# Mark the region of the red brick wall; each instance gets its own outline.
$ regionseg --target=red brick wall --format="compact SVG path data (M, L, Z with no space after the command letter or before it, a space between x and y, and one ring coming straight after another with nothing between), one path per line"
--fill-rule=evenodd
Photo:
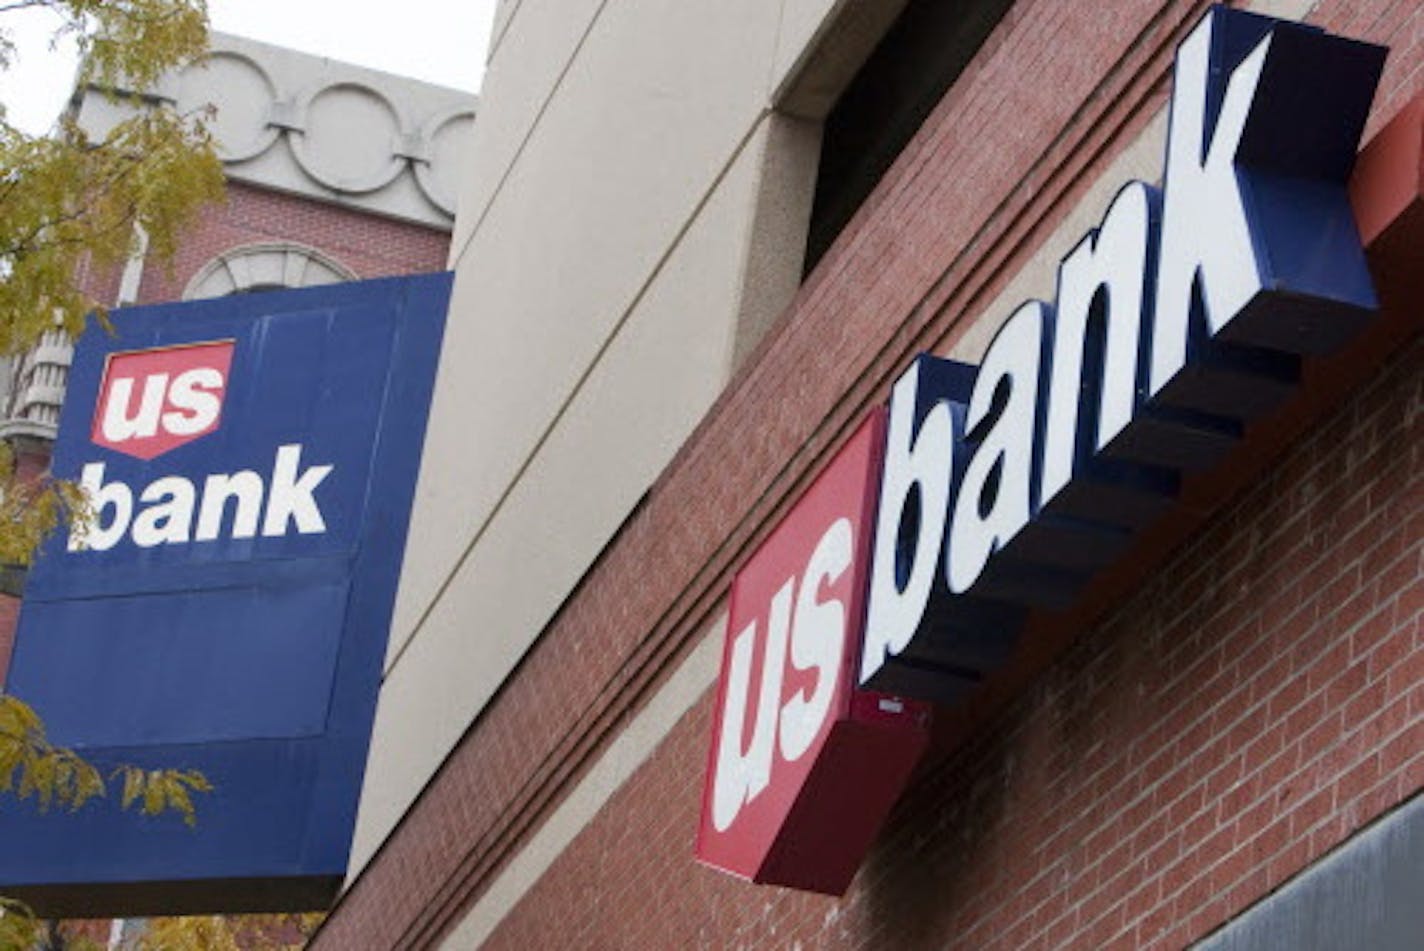
M369 278L444 270L449 243L448 232L306 198L229 182L225 203L206 208L197 223L188 230L170 269L151 263L145 269L139 295L140 304L181 299L185 286L202 268L221 253L250 244L288 241L307 245L325 253L362 278Z
M1180 948L1259 898L1366 823L1424 786L1424 343L1418 340L1357 397L1343 406L1253 489L1218 516L1118 612L1089 632L968 744L920 776L843 901L746 885L694 864L690 854L710 726L711 696L705 697L501 925L491 948L840 947L844 948Z
M705 697L496 932L496 946L557 947L793 946L902 947L958 941L965 947L1179 943L1208 930L1424 783L1418 731L1424 652L1421 616L1420 345L1416 342L1194 538L1118 608L972 731L969 741L919 780L844 902L743 885L695 866L691 856L711 700ZM317 936L317 948L425 946L452 927L703 629L739 560L774 523L917 349L943 352L1004 286L1166 98L1173 50L1205 3L1117 2L1110 17L1084 4L1026 0L1012 10L674 462ZM1424 23L1417 3L1332 3L1316 10L1319 21L1395 47L1371 128L1375 129L1424 85L1411 49Z

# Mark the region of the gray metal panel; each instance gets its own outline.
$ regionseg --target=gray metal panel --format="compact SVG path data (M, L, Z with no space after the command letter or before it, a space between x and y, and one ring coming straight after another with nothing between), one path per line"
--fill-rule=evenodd
M1373 951L1418 951L1424 947L1424 797L1417 797L1361 833L1196 947L1203 951L1337 951L1369 948Z

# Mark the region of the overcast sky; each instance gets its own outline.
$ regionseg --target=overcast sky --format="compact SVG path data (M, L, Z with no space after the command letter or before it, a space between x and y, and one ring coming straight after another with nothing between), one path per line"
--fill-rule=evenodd
M496 0L399 0L393 3L362 4L351 0L208 0L213 29L474 92L480 84ZM73 53L49 51L46 41L54 19L44 11L21 11L0 14L0 26L11 30L20 47L18 61L8 73L0 73L0 95L11 122L32 133L42 132L52 123L71 88L74 72ZM352 12L362 8L386 11L385 15Z

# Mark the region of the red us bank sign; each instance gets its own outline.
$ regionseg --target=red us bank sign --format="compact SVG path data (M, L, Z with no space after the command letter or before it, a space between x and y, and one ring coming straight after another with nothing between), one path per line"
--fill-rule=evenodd
M736 576L731 597L730 614L697 849L701 861L750 880L836 894L842 893L927 742L927 706L855 688L862 639L872 526L884 436L884 412L872 416Z
M1011 659L1034 619L1060 617L1081 604L1093 584L1132 563L1134 544L1175 508L1196 476L1251 448L1253 428L1310 382L1310 363L1347 346L1372 321L1378 304L1346 189L1386 51L1306 26L1214 6L1178 48L1162 183L1126 182L1091 232L1059 263L1055 299L1026 301L1004 316L978 367L921 354L893 384L888 411L857 433L735 578L698 846L703 861L752 879L838 893L845 887L921 749L919 710L897 696L946 706L957 703Z

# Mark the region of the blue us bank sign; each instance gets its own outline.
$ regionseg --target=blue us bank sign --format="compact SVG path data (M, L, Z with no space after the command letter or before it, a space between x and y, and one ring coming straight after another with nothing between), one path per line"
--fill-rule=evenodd
M0 893L29 898L44 914L72 916L218 910L319 908L329 903L344 878L449 290L449 275L440 274L131 309L115 315L116 336L92 329L78 344L55 452L55 473L83 484L97 511L88 532L53 537L29 577L7 689L40 710L54 740L97 762L200 769L217 789L199 800L195 829L169 815L150 818L118 809L117 793L73 815L45 814L14 803L0 810Z
M1378 305L1346 189L1386 50L1319 30L1219 6L1213 7L1177 50L1162 186L1130 181L1119 191L1100 223L1060 262L1054 301L1028 300L1007 316L978 368L923 354L897 380L891 398L860 681L868 688L946 703L956 702L1008 657L1031 615L1070 610L1096 578L1120 565L1138 537L1178 503L1184 481L1251 447L1251 424L1296 396L1306 361L1341 350L1372 320Z

